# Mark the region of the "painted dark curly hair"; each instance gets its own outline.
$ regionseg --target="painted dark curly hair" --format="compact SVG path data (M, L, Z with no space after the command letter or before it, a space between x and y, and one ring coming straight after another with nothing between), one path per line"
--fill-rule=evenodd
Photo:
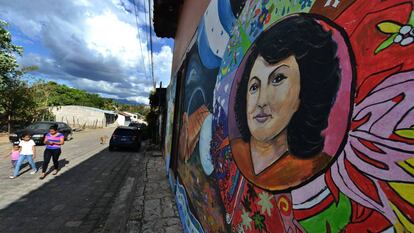
M311 15L303 14L298 14L287 18L277 23L269 29L261 34L254 43L250 53L237 90L235 108L235 112L236 120L244 141L249 142L251 135L247 124L246 107L246 96L248 83L250 72L257 57L262 56L269 64L274 64L292 55L294 56L298 64L300 72L300 104L298 110L292 117L287 127L287 139L290 153L297 157L308 158L321 152L324 145L324 137L320 133L327 127L329 114L336 97L340 82L340 71L339 60L337 56L337 44L332 38L332 33L324 29Z

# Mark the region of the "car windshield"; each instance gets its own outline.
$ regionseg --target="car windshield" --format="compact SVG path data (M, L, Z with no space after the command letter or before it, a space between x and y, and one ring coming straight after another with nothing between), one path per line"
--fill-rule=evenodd
M134 127L143 128L145 125L141 123L130 123L129 125L130 127Z
M114 135L123 136L132 136L134 135L134 131L129 129L116 129L114 133Z
M49 129L52 124L48 123L35 123L30 125L26 128L31 129L45 129L45 130Z

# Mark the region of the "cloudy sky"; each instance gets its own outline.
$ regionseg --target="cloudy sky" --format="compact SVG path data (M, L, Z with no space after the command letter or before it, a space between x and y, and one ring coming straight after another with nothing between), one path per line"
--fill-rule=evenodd
M0 19L4 20L9 23L9 29L12 34L14 43L24 47L24 56L18 59L22 66L37 65L40 69L31 75L47 80L51 80L107 97L126 100L141 103L148 103L148 94L152 87L152 81L150 77L148 53L149 45L147 38L149 28L146 9L147 0L135 0L138 18L138 28L136 22L133 0L38 0L34 1L20 0L0 0ZM162 82L165 87L169 82L172 57L173 40L157 38L153 32L154 77L157 83Z

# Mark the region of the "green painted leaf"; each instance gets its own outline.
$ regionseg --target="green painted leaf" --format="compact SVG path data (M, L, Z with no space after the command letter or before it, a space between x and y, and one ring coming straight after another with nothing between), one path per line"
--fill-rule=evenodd
M399 34L397 33L395 34L394 34L387 39L377 47L374 53L377 54L388 47L392 45L393 43L394 38Z
M377 27L381 32L388 34L393 34L398 33L401 27L401 25L395 23L390 21L385 21L378 24Z
M344 194L340 193L339 201L338 204L333 203L321 212L316 214L310 218L300 221L301 226L305 229L306 232L328 232L327 226L331 227L330 228L331 232L340 232L350 222L351 214L351 203L349 199Z
M396 134L401 137L410 139L414 139L414 129L412 128L410 129L404 129L396 130L395 133Z
M253 216L252 217L252 218L254 222L254 227L261 233L263 232L263 230L267 231L267 230L266 226L264 222L265 220L265 216L261 214L259 213L261 212L255 212Z
M414 10L411 14L410 18L408 22L408 24L413 25L414 25Z

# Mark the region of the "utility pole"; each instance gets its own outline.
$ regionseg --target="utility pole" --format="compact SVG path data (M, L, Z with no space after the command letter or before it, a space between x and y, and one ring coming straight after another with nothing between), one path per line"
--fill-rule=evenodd
M9 112L8 117L8 134L12 133L11 132L11 115Z

